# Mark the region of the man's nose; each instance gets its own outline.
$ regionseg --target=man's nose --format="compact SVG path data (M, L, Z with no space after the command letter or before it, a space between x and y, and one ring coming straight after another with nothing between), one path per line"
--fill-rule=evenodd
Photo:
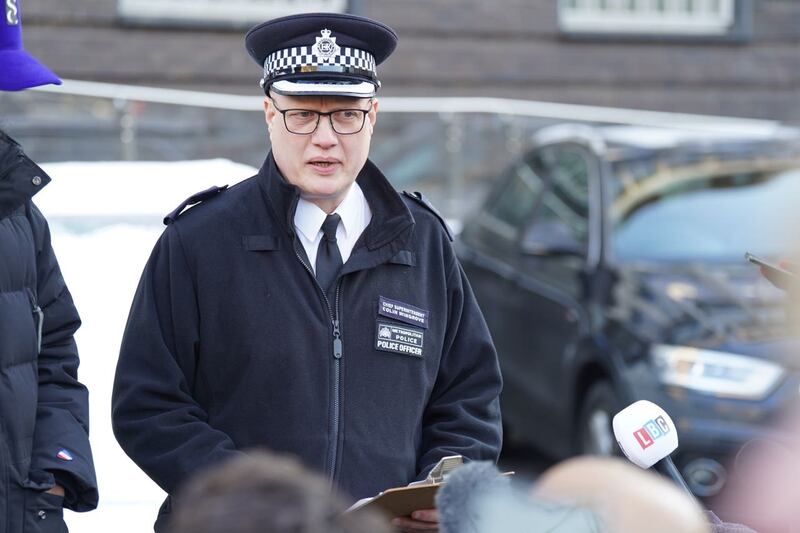
M326 116L321 116L316 130L312 135L312 141L316 144L322 147L328 147L335 146L338 142L338 137L332 126L330 115Z

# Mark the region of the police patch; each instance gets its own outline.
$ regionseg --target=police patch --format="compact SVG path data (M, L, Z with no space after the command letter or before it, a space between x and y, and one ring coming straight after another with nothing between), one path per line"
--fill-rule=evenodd
M419 329L400 326L386 322L377 321L376 340L375 346L378 350L417 357L423 357L424 331Z
M378 310L378 314L382 316L390 318L415 326L421 327L427 329L429 311L398 301L389 299L379 295Z

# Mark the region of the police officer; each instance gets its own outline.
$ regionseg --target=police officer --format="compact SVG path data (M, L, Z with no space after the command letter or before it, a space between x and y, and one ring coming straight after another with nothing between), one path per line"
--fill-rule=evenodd
M116 437L129 456L170 495L195 472L257 445L295 454L354 498L361 498L423 478L441 457L459 453L468 460L497 460L501 442L498 396L502 385L496 355L486 325L454 252L446 224L421 195L398 194L367 156L378 113L376 68L396 47L396 35L389 27L365 18L340 14L305 14L271 20L252 29L246 36L246 49L263 69L264 108L272 149L258 175L229 188L213 188L189 199L166 218L167 227L147 263L133 303L121 349L113 395L113 420ZM403 530L437 530L436 511L421 510L394 523ZM168 497L155 525L162 528L171 505Z
M81 323L51 246L48 223L30 199L51 180L23 151L20 145L0 129L0 533L64 532L63 507L79 512L96 508L98 496L92 456L88 438L88 397L86 388L76 379L79 359L73 335ZM6 0L0 11L0 90L16 91L47 84L60 84L58 77L23 49L20 7L16 0Z

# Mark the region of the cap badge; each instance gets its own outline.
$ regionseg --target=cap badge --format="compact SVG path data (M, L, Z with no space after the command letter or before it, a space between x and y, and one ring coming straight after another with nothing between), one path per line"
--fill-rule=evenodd
M15 26L19 24L19 13L17 5L17 0L5 0L6 22L7 20L8 25Z
M328 62L333 57L339 54L340 48L336 43L336 37L330 37L331 31L327 29L323 29L321 32L322 37L316 37L316 42L312 49L313 53L324 62Z

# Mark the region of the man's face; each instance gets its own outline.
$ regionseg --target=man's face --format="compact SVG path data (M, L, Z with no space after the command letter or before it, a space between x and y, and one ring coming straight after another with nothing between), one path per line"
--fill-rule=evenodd
M326 96L286 96L273 93L263 101L275 161L284 178L300 189L302 197L314 203L327 212L331 212L342 200L367 160L371 139L379 102L374 99ZM278 110L299 109L326 112L347 109L358 109L369 110L363 129L358 133L347 135L338 134L332 129L329 117L321 115L317 129L313 133L305 135L294 134L287 130L283 116Z

